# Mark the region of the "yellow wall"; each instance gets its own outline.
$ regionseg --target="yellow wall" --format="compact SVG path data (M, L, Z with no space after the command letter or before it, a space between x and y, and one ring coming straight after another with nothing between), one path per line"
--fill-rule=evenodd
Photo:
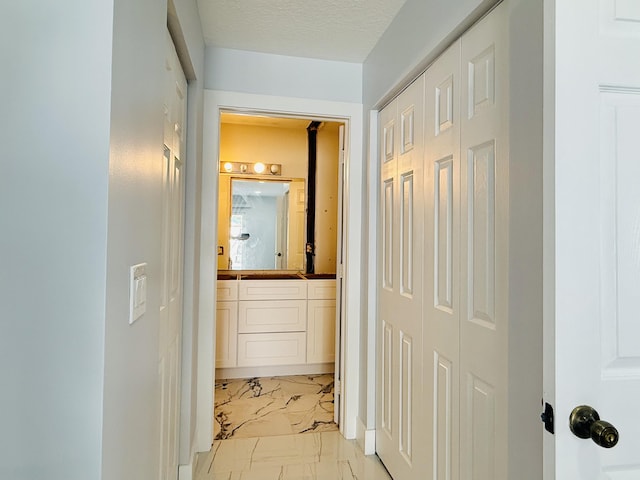
M277 127L231 124L222 124L220 142L220 162L277 163L282 165L282 177L299 178L307 179L308 134L306 128L283 128ZM336 273L336 247L338 187L338 123L327 122L318 130L317 145L316 229L316 244L315 273ZM228 270L230 201L230 175L220 174L218 225L218 245L224 247L224 255L218 257L218 270ZM241 176L234 173L234 179Z
M222 124L220 142L220 162L244 162L253 163L257 162L282 164L282 177L307 178L307 132L305 128L298 129L232 124Z
M315 273L336 273L338 200L339 124L335 123L326 123L318 130L317 143L317 177L316 200L316 244Z

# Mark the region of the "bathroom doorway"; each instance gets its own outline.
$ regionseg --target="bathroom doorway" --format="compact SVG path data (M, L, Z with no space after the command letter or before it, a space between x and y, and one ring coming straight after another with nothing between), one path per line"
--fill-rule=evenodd
M340 353L342 242L343 145L344 121L222 110L220 116L220 137L218 163L218 211L216 341L213 431L216 440L337 430L340 400Z
M201 218L202 218L199 278L200 287L199 294L197 365L196 436L197 451L207 451L212 444L214 369L212 359L215 354L216 305L217 237L218 159L220 139L220 116L223 111L248 112L321 120L333 120L345 123L343 216L344 224L342 239L342 268L339 276L341 299L340 345L336 350L340 352L340 384L336 390L342 393L339 400L340 432L348 439L364 437L367 428L358 418L358 397L361 379L367 383L374 373L370 365L365 365L360 354L361 345L362 297L365 293L362 250L365 232L362 211L364 188L362 180L364 174L363 155L363 113L361 104L212 90L205 90L203 158L207 160L202 164ZM343 347L348 343L349 349Z

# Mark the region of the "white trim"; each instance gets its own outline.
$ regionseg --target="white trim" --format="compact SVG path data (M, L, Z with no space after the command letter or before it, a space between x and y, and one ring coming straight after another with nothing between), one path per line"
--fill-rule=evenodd
M202 183L200 280L200 292L198 338L197 428L195 445L197 451L209 451L212 441L214 364L215 346L213 341L215 328L217 215L217 161L219 149L219 119L220 109L247 110L297 116L345 119L350 146L345 153L346 172L345 179L345 197L346 253L345 278L346 330L342 342L350 348L345 348L344 411L340 428L343 435L350 439L355 438L359 394L361 297L362 293L362 262L361 247L364 237L362 229L363 195L363 113L362 104L250 94L235 92L204 90L204 125Z
M193 480L193 472L195 464L195 456L192 456L190 464L186 465L178 465L178 480Z
M373 455L376 453L375 444L376 433L375 429L366 429L365 425L362 421L360 417L358 417L357 422L357 430L356 441L358 445L365 455Z
M378 238L379 198L380 164L378 160L379 151L378 126L379 111L372 109L369 113L369 126L368 187L367 191L368 199L368 256L367 275L368 279L367 304L367 373L366 379L367 405L365 420L365 427L376 429L377 375L377 333L378 311L378 285L379 263Z

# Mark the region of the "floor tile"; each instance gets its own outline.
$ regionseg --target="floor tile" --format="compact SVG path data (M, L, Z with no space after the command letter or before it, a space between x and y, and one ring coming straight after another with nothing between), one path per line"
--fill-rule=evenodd
M333 392L333 373L322 375L305 375L241 379L217 380L215 386L214 439L218 440L234 438L281 435L338 430L333 420L334 397Z
M243 438L215 441L211 452L199 455L194 480L216 480L220 479L235 480L295 480L305 479L324 480L353 480L389 480L390 478L377 456L364 456L353 440L344 440L340 432L329 432L254 438Z

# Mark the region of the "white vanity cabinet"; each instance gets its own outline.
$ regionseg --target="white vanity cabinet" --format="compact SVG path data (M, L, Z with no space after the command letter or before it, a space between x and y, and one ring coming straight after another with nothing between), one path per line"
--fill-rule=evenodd
M216 335L216 351L215 360L217 368L232 367L236 367L237 349L238 285L238 281L234 280L220 280L217 282Z
M307 313L306 309L307 281L297 279L295 280L241 280L239 286L238 335L238 351L237 366L242 367L300 364L306 362L306 333Z
M335 335L335 279L258 280L242 279L238 280L218 280L218 290L216 340L216 369L224 368L226 377L249 375L247 367L262 369L259 374L278 374L313 373L324 364L328 365L334 363Z

